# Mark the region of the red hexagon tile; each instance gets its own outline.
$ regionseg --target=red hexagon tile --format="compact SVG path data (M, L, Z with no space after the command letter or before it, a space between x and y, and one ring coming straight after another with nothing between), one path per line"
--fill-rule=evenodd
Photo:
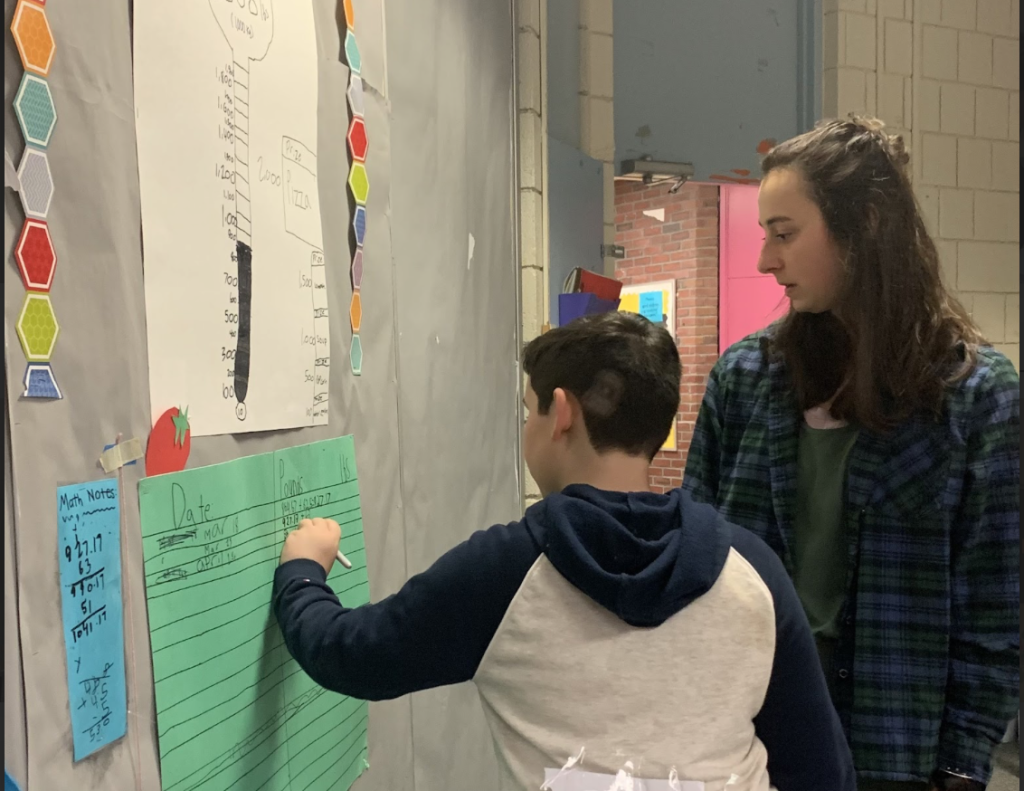
M41 220L27 219L24 224L14 252L14 256L25 286L29 290L47 292L51 286L56 264L56 258L47 224Z
M365 161L367 155L368 145L366 133L365 123L362 117L356 116L352 120L347 135L348 145L351 157L357 161Z

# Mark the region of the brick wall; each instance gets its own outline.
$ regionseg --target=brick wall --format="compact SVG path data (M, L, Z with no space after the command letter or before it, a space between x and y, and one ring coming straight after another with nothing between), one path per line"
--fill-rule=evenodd
M677 430L677 451L659 452L652 467L652 489L663 492L681 484L686 455L708 375L718 356L719 209L718 186L687 183L674 195L669 194L667 185L649 186L628 182L615 182L616 233L615 242L625 248L626 258L617 262L615 276L627 285L676 279L676 336L683 367ZM647 216L642 212L664 208L664 221Z
M904 134L911 151L915 189L940 252L946 283L956 291L989 339L1019 367L1019 173L1019 0L826 0L823 45L825 62L823 108L826 117L861 111L873 114Z

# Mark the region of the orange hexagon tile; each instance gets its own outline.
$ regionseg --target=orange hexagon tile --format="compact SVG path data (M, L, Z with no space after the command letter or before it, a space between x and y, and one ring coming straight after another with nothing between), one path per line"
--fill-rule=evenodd
M19 0L12 22L11 29L25 70L33 72L45 77L48 75L55 51L55 42L43 6L31 0Z
M344 13L347 27L351 29L355 29L355 17L353 4L353 0L343 0Z
M59 327L53 312L51 302L47 294L30 291L26 293L21 312L17 323L16 330L27 360L31 362L45 362L49 360L59 332Z
M352 331L358 333L360 329L362 313L361 312L361 298L359 290L355 290L350 305L350 319Z

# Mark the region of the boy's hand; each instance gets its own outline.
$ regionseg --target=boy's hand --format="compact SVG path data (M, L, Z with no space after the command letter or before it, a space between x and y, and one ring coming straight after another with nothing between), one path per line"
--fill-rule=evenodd
M334 519L313 518L300 521L298 527L287 535L283 548L280 561L282 564L292 559L308 559L317 561L324 568L326 573L330 573L336 558L341 537L341 528Z

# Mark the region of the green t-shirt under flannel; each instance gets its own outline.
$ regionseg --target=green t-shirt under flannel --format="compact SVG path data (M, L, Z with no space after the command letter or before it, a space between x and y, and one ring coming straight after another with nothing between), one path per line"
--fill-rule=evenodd
M805 423L800 428L795 517L793 527L794 584L816 638L835 639L840 635L838 620L846 592L848 556L846 531L844 525L845 477L848 457L857 437L857 428L850 425L834 428L813 428Z

